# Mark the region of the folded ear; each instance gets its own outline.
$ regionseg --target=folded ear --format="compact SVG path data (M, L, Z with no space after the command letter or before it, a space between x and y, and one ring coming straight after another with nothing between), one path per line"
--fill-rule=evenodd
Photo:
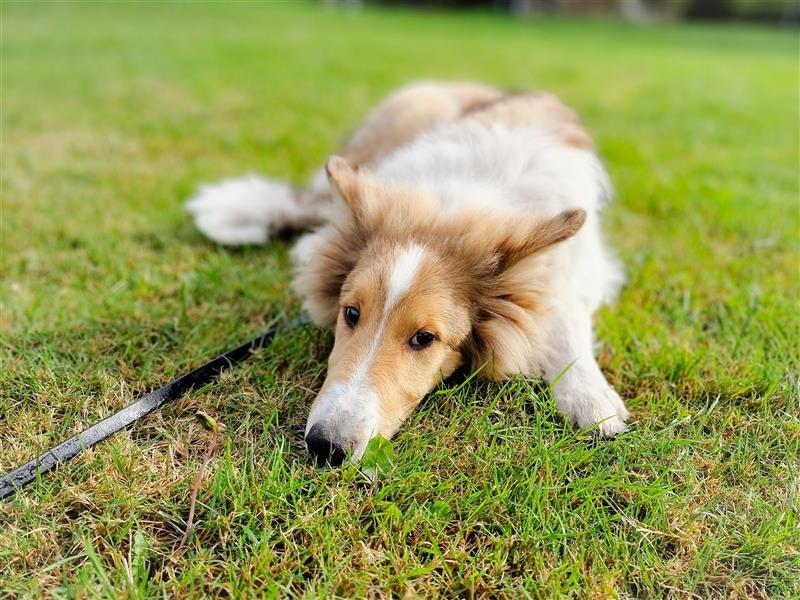
M497 248L502 268L507 268L514 265L519 261L535 253L546 249L571 237L580 230L586 219L586 211L582 209L571 209L562 212L554 217L542 221L538 221L531 225L521 223L512 230L511 234L502 240Z
M358 179L358 175L346 160L339 156L334 155L329 157L325 165L325 169L330 183L342 197L353 213L357 213L360 207L361 195Z

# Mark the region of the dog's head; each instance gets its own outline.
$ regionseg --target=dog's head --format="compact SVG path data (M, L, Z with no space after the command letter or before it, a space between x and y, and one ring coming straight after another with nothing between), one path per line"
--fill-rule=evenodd
M521 219L519 214L501 216L483 211L442 212L440 205L425 192L381 183L370 176L353 171L342 158L330 158L326 167L331 184L348 206L341 221L329 226L309 263L300 270L295 285L306 298L305 307L319 323L335 323L335 343L328 361L328 375L311 409L306 428L306 447L319 463L338 464L349 451L358 459L373 436L391 437L427 393L465 361L474 365L490 361L489 372L500 374L523 368L529 340L517 342L518 328L531 318L540 299L536 286L519 285L519 276L537 278L537 267L525 259L575 234L585 221L584 211L568 211L549 219Z

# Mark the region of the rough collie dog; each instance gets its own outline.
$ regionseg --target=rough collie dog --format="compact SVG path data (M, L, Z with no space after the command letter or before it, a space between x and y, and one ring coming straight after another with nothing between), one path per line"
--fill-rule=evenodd
M609 180L591 140L574 113L551 94L535 92L509 93L474 83L418 83L398 90L378 105L304 190L254 176L203 186L187 205L201 231L220 244L260 244L278 230L315 228L299 239L292 253L297 267L294 288L304 300L304 308L317 324L337 328L326 379L311 407L305 434L307 450L320 463L339 464L347 451L360 458L373 435L392 436L428 392L462 364L493 380L524 373L549 380L559 412L580 428L593 427L603 437L623 432L629 413L620 397L608 384L593 355L592 313L615 295L622 280L621 268L601 241L600 212L610 193Z

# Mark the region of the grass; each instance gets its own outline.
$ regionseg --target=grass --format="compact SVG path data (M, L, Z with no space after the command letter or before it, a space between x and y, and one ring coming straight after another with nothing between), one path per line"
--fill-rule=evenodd
M321 382L331 335L309 327L287 334L255 359L93 449L0 505L0 594L7 597L372 596L787 598L800 596L798 280L798 32L755 28L675 25L636 28L615 22L551 19L516 21L493 15L321 10L292 4L2 3L2 368L0 372L0 471L5 471L260 329L271 316L300 310L289 290L288 239L274 240L266 248L226 251L201 239L181 207L197 183L252 170L302 182L374 102L407 79L472 77L504 86L553 89L579 110L597 139L617 187L618 200L608 213L608 235L623 258L630 278L620 300L597 315L601 364L634 413L633 430L602 444L563 425L542 385L517 379L498 386L460 378L432 394L393 443L396 464L373 483L356 466L318 471L306 462L301 435L308 404ZM210 438L194 417L202 409L227 427L200 489L194 533L180 548L192 486Z

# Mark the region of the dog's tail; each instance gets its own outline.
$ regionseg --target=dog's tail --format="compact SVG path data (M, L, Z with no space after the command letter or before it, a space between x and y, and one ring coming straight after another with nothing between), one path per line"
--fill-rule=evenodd
M317 177L308 188L296 188L285 182L269 179L253 174L249 174L242 177L226 179L210 184L201 185L194 196L187 201L186 208L192 215L197 228L209 238L222 245L254 245L264 244L271 234L286 230L300 230L321 224L324 220L323 206L327 195L326 181Z

